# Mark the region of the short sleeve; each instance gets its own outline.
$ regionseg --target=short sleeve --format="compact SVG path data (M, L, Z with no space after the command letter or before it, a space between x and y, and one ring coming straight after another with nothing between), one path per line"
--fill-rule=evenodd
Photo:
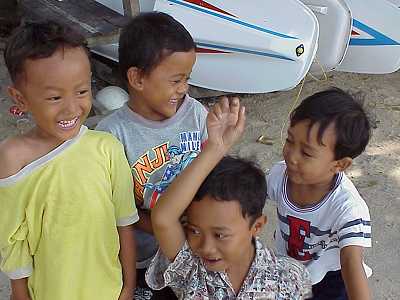
M146 281L150 288L157 290L159 290L167 286L169 286L177 290L186 290L186 284L194 279L189 277L197 273L195 269L199 267L198 259L195 258L187 242L187 240L172 263L171 263L165 255L159 249L146 272Z
M1 232L0 257L1 262L0 267L3 272L12 280L19 279L31 276L33 269L33 259L30 253L28 238L28 229L27 222L23 221L22 223L15 232L10 234L2 231L3 229L9 227L0 221L1 228ZM3 241L3 238L8 239Z
M342 250L343 247L351 245L354 246L371 247L371 223L369 211L367 206L362 199L357 200L357 202L350 205L343 210L339 217L334 229L338 230L337 231L339 242L339 246Z
M284 174L286 169L285 163L283 162L278 162L280 163L275 164L271 169L265 172L266 179L267 183L267 197L271 200L276 203L278 200L280 192L282 188Z
M205 144L208 139L208 134L207 130L206 121L208 113L208 112L204 106L202 106L201 109L200 113L201 123L201 141L202 145Z
M208 111L204 105L195 99L191 98L194 102L194 112L195 116L198 120L200 128L201 136L201 140L202 148L203 148L208 139L208 135L206 123L207 115L208 115Z
M127 160L125 156L122 144L115 139L115 144L112 150L111 159L111 166L110 173L112 188L112 199L115 209L115 215L117 223L117 226L127 226L137 222L139 219L138 213L135 205L134 192L134 186L132 174Z

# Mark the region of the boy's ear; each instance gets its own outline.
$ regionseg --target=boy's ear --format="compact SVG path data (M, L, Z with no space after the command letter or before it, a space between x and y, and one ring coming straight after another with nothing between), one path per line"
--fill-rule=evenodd
M13 86L8 86L7 89L8 94L13 101L18 107L21 110L19 111L25 112L29 109L28 108L27 102L25 98L19 90Z
M143 88L143 78L144 78L142 70L136 67L130 67L127 72L127 77L129 85L134 89L137 90L141 91Z
M260 234L260 233L267 222L267 217L265 215L261 215L263 216L258 217L254 222L251 229L252 233L252 234L254 237Z
M345 158L340 159L335 162L334 171L334 173L337 173L345 171L348 168L352 165L352 158L348 157L343 157Z

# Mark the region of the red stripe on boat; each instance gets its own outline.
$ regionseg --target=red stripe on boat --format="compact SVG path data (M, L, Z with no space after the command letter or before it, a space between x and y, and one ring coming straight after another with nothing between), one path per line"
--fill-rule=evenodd
M205 48L202 48L196 47L196 53L213 54L225 54L230 52L228 52L217 50L209 49Z
M233 15L211 4L205 1L199 0L183 0L186 2L200 6L204 7L211 10L221 13L234 17L237 17Z
M353 30L352 29L351 35L357 35L355 36L361 35L359 33Z

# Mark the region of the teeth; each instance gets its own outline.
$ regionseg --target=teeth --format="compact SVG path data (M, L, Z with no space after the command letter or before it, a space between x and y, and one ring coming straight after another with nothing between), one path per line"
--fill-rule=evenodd
M75 118L67 121L68 120L63 120L58 122L59 125L64 128L68 128L74 126L78 120L78 117Z

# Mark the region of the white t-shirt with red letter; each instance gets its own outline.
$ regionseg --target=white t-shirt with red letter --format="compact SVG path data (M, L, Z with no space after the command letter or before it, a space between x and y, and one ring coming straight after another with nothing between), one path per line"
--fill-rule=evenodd
M287 188L288 178L286 171L286 165L283 161L274 165L267 176L268 194L269 198L277 203L277 210L278 220L276 232L276 245L278 254L290 256L302 262L310 272L312 284L316 284L322 280L327 272L340 270L340 250L346 246L352 245L366 247L371 247L371 225L369 209L353 184L344 173L339 173L336 177L332 188L319 203L312 206L300 208L290 200ZM370 269L366 266L366 274L370 273Z

